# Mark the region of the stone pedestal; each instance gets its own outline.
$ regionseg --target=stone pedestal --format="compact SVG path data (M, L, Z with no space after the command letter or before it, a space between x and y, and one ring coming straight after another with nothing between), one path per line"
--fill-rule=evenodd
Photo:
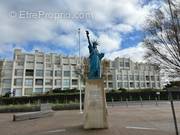
M108 128L107 111L106 99L105 94L104 87L104 83L103 79L97 79L95 80L87 80L86 83L85 92L84 109L84 129L93 129L104 128Z

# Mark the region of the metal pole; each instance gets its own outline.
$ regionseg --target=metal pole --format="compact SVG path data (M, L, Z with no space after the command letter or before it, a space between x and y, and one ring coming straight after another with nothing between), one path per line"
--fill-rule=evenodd
M171 92L167 92L169 93L171 106L173 117L175 129L176 135L179 135L178 130L177 122L176 117L174 106L172 95L172 93Z
M82 96L81 83L81 69L82 71L81 66L81 52L80 48L81 50L80 41L80 28L78 28L78 35L79 41L78 39L79 49L79 72L80 70L79 77L79 84L80 96L79 94L80 98L80 113L83 113L82 108Z
M128 99L126 97L126 105L128 108Z

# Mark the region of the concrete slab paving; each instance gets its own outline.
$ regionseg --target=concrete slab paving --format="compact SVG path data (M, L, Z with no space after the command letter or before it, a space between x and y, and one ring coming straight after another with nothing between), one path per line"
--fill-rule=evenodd
M153 105L144 105L143 107L134 105L135 106L118 106L108 107L108 111L109 127L108 129L94 130L84 130L82 125L83 123L83 114L80 114L78 110L64 111L56 111L52 117L49 117L24 121L13 122L12 119L13 114L11 113L4 114L0 114L0 135L175 135L173 122L172 115L169 104L161 106L161 105L157 106ZM179 129L180 129L180 105L176 105L176 112Z

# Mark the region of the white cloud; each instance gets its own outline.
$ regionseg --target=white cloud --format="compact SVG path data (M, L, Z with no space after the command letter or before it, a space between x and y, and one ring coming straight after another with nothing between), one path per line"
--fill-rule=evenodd
M132 59L133 61L140 62L144 62L144 58L143 58L145 54L146 50L147 49L143 47L142 43L140 43L136 46L134 47L131 47L124 49L116 51L115 51L111 53L106 54L105 57L108 59L113 59L117 57L124 57Z
M109 35L103 34L98 38L99 44L100 42L100 47L99 47L101 51L105 52L109 52L119 49L119 45L121 41L120 37L119 40L112 37L107 36Z
M14 44L18 47L23 48L23 45L31 41L49 42L58 47L63 47L67 49L72 53L74 49L74 54L76 54L78 49L77 47L77 29L80 28L82 29L81 41L82 47L82 54L87 56L88 50L87 48L88 44L86 39L85 30L89 29L92 39L98 39L101 45L100 50L107 53L114 52L110 56L114 57L115 55L121 47L121 40L122 42L121 34L132 32L136 29L140 29L152 5L148 5L142 6L138 0L97 0L93 0L89 1L79 0L73 2L70 0L64 0L60 1L56 0L53 1L43 0L36 1L32 0L23 1L19 0L1 0L0 5L0 19L1 17L0 26L1 35L0 38L0 46L4 46L8 44L7 48L12 49ZM76 14L80 11L90 11L95 18L82 20L78 19L61 19L56 21L45 18L37 19L19 19L16 17L10 17L9 14L11 11L15 11L17 13L22 10L33 11L41 11L54 13L58 11L59 12L67 12L72 14ZM131 51L132 49L126 49L121 53L125 53L127 50ZM46 46L47 50L52 46ZM5 55L0 52L0 55Z

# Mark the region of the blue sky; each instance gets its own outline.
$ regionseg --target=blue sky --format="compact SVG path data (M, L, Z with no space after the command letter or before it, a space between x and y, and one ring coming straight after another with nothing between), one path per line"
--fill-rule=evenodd
M155 1L143 0L78 0L74 1L70 0L37 0L12 0L14 1L6 0L0 0L0 30L1 34L0 39L0 57L5 58L12 59L14 48L20 48L24 51L28 52L32 52L37 49L49 53L58 53L66 55L78 55L78 28L81 28L81 54L84 56L88 56L88 45L85 33L85 30L89 30L91 39L100 42L99 50L105 53L105 57L109 59L113 59L116 57L129 57L137 61L143 61L143 56L145 53L145 49L142 45L143 35L143 27L146 25L145 20L153 8L157 6Z

